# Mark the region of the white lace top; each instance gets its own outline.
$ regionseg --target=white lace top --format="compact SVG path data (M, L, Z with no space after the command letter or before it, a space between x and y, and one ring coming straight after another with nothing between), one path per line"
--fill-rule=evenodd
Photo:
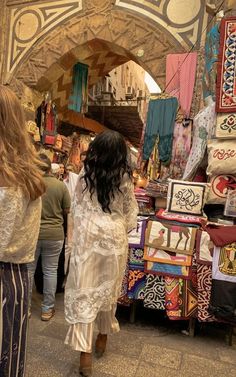
M137 225L137 218L138 208L134 193L134 188L132 182L125 176L120 188L122 192L117 194L110 207L112 214L104 213L95 194L91 200L89 191L82 192L85 186L84 181L80 179L81 173L77 184L74 203L72 207L73 225L73 233L72 250L70 262L69 275L67 281L65 293L65 312L67 321L72 325L79 322L86 323L94 321L99 311L107 311L111 310L112 305L116 303L119 296L127 260L128 244L128 240L127 233Z
M5 187L0 187L0 261L21 264L30 262L34 260L35 248L38 237L41 215L41 200L40 198L34 201L30 201L26 199L21 189L17 189Z

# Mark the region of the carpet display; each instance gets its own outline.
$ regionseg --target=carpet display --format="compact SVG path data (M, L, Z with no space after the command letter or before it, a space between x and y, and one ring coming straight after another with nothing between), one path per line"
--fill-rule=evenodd
M130 268L129 272L128 285L128 298L132 299L141 300L139 299L143 300L144 296L144 292L146 283L146 273L145 275L144 271L138 270L131 270Z
M191 266L192 262L192 257L188 255L180 254L179 253L162 250L149 247L145 247L144 252L144 259L147 260L154 262L164 263L176 265L181 266Z
M145 242L146 246L149 246L158 249L176 252L182 254L192 255L194 247L196 234L196 228L191 227L180 223L180 224L176 223L153 221L149 221L146 236Z
M219 51L217 79L216 100L216 108L217 112L221 113L228 112L236 112L236 87L235 83L236 79L236 66L235 43L236 17L230 17L222 20L220 27L220 47Z
M144 307L152 309L165 310L165 281L164 277L150 274L148 274L146 280L146 284L144 292Z

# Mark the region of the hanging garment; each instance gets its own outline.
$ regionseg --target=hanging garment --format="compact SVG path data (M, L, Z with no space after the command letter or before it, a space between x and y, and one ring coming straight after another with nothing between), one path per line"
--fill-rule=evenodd
M198 113L193 122L193 139L192 146L183 177L184 180L191 180L194 176L197 170L204 158L205 153L207 145L207 140L211 138L214 132L215 128L216 120L215 107L215 103L213 102Z
M236 226L223 226L210 224L202 228L209 234L211 239L215 246L222 247L226 245L231 243L236 242Z
M72 92L69 98L68 108L75 111L80 113L84 113L87 112L87 107L88 85L88 66L80 63L78 63L74 66L73 71L73 79Z
M214 250L213 260L212 277L212 287L210 305L210 311L218 318L222 318L225 320L236 323L236 243L232 243L223 247L215 247Z
M190 120L182 123L175 123L174 130L174 135L172 153L172 157L171 161L170 166L166 167L167 166L161 166L160 179L165 181L169 178L178 179L182 178L187 162L189 154L191 149L192 129L192 121Z
M167 98L165 99L160 99L150 100L149 105L147 119L147 124L145 132L144 140L143 155L143 160L148 160L152 152L156 141L159 137L159 142L158 146L159 156L160 161L164 164L168 164L170 162L172 151L172 147L174 124L175 120L178 106L178 102L176 98Z
M206 37L205 52L205 67L203 77L203 92L204 98L211 96L215 101L216 81L217 69L217 65L219 49L219 39L220 41L219 24L214 25L207 35Z
M192 101L196 73L197 61L197 52L191 52L193 53L177 54L171 54L167 55L166 66L166 92L177 98L183 111L185 116L189 118Z

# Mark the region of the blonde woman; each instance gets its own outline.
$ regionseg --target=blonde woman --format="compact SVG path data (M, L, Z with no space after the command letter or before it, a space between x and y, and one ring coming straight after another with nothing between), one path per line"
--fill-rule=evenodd
M1 236L0 249L0 375L4 377L23 377L25 372L25 356L28 315L28 280L27 263L33 261L40 223L41 207L40 197L45 189L39 168L40 163L26 130L24 116L20 103L15 95L8 87L0 85L0 232Z

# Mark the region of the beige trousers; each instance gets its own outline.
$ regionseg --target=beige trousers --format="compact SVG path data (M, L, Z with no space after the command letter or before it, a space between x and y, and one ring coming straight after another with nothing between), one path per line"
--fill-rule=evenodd
M70 326L64 343L70 346L75 350L81 352L92 353L93 335L96 324L99 332L99 333L108 335L119 331L119 324L115 316L117 305L113 305L112 310L106 312L102 311L98 313L96 320L92 322L87 324L83 323L79 323L71 325Z

